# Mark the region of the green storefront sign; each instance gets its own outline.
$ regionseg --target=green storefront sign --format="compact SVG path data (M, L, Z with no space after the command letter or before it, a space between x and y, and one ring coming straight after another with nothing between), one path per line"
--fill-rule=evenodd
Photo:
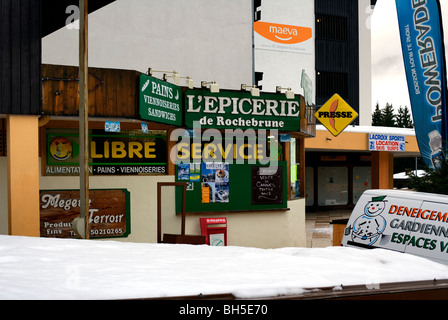
M180 126L182 125L182 96L181 87L172 84L149 76L145 74L140 75L139 106L140 115L142 119L151 121Z
M300 127L300 102L299 97L292 99L287 99L285 95L281 94L275 94L263 93L259 97L253 96L248 92L222 91L219 93L212 93L208 90L188 90L185 95L185 125L189 128L193 128L194 122L198 122L202 128L231 129L276 129L280 131L299 131Z

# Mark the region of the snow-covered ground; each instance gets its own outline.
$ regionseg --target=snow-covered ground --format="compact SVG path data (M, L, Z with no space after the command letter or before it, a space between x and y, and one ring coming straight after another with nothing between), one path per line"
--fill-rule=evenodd
M367 250L340 247L263 249L240 247L221 247L182 245L133 243L113 241L56 239L6 236L0 236L0 299L57 299L119 299L165 297L206 294L232 293L238 298L259 298L303 293L307 288L326 287L360 284L370 285L388 282L441 279L448 279L448 267L419 257L379 249Z

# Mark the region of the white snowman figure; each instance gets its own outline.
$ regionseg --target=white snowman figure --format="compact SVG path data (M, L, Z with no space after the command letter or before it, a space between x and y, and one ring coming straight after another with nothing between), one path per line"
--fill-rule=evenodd
M380 196L378 197L372 197L372 200L367 203L364 209L364 214L356 219L353 224L352 236L352 241L358 243L370 246L374 244L378 239L384 231L386 226L386 222L385 218L380 215L384 211L386 204L385 196Z

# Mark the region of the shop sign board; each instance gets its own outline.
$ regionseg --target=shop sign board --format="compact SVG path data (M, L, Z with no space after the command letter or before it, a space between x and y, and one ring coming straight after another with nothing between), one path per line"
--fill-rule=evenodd
M130 233L130 194L128 190L124 189L119 189L115 190L89 190L89 220L90 238L106 238L127 237ZM49 190L44 191L40 191L40 237L63 238L76 238L72 225L73 220L80 216L80 197L79 190Z
M405 152L405 148L406 142L405 136L400 135L380 134L372 134L372 132L369 136L369 151L388 151L401 152Z
M342 241L343 246L367 249L382 248L417 255L443 263L448 265L448 196L434 194L397 190L366 190L358 201L347 223Z
M313 50L313 42L311 41L313 36L313 29L310 27L282 24L263 21L256 21L254 24L254 42L255 48L259 49L281 51L306 54L311 54Z
M182 91L181 87L175 85L149 76L143 73L140 77L139 104L140 117L145 120L180 126L182 125Z
M281 204L283 201L283 172L282 167L271 167L253 166L251 170L252 174L252 204Z
M337 94L334 94L315 114L315 116L325 127L333 136L337 136L351 123L358 117L358 113L354 110L351 107L348 103Z
M217 93L213 93L208 90L198 89L195 89L186 91L185 98L185 123L188 128L193 128L195 122L199 123L202 128L231 129L261 129L285 131L300 131L300 102L299 95L290 100L283 94L279 94L263 93L258 96L253 96L248 92L224 91Z
M97 134L93 133L89 134L89 170L91 175L126 175L149 174L165 174L167 165L167 147L166 136L161 135L114 133L99 133ZM46 162L45 175L79 175L80 171L79 166L80 161L79 156L79 134L71 130L62 130L47 132L46 138Z

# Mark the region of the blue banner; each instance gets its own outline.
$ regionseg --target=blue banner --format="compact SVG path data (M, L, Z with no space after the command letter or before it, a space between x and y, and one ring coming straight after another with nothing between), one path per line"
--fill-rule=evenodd
M421 155L427 166L434 169L439 168L444 158L445 144L447 140L446 123L446 77L445 56L443 38L443 29L440 11L440 4L438 0L396 0L398 18L404 62L416 135L417 140Z

